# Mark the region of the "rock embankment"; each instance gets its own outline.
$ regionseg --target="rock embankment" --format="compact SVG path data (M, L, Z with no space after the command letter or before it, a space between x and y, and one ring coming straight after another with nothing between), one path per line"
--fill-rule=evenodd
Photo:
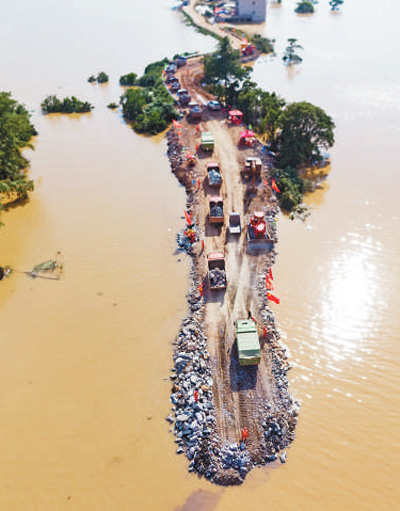
M286 375L290 367L287 361L286 349L280 342L279 333L275 325L274 316L268 305L268 299L265 287L266 274L275 256L273 251L265 260L264 269L258 276L257 295L259 306L259 312L266 335L262 342L264 352L268 357L273 377L273 398L271 402L267 400L258 400L253 413L257 420L257 433L261 441L250 451L246 442L227 443L222 441L218 429L215 405L214 387L212 377L212 363L207 347L207 340L204 330L205 304L201 287L204 278L199 270L199 260L183 229L177 236L178 247L192 256L192 265L190 273L190 288L187 296L188 314L183 320L177 337L173 344L173 356L174 364L170 377L172 384L171 400L172 404L172 412L166 419L172 424L178 454L185 454L189 461L189 471L205 477L216 484L225 485L241 484L250 470L257 465L262 465L279 459L282 463L286 462L286 449L294 438L294 431L297 423L298 403L294 403L288 391L288 382ZM194 182L184 163L182 156L182 144L176 130L172 128L167 134L168 144L168 154L172 170L187 191L187 210L193 213L195 206ZM275 202L271 202L264 209L272 227L272 237L276 242L276 231L274 218L278 210ZM197 239L201 239L200 226L194 226L197 234Z

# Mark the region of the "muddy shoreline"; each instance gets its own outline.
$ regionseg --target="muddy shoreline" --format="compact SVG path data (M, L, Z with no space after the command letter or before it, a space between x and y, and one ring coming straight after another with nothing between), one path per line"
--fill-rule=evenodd
M257 276L258 285L253 291L258 308L252 312L256 317L258 329L267 334L260 338L263 356L267 358L271 372L272 394L269 400L258 397L250 412L245 410L243 416L249 415L251 441L241 442L241 438L230 441L221 437L217 408L223 407L217 381L213 381L212 374L216 361L209 353L205 328L206 297L200 294L199 287L203 282L204 276L201 261L205 257L201 248L204 227L196 222L202 207L194 171L189 172L183 157L183 142L176 128L172 128L167 132L168 153L171 169L181 184L185 186L187 197L187 211L192 214L196 225L196 242L192 244L185 242L184 229L177 235L178 247L191 256L190 287L187 297L188 313L182 322L179 333L173 344L174 367L171 372L172 390L171 394L172 412L167 419L172 425L178 454L185 454L189 462L188 470L206 478L218 485L240 485L252 468L279 460L284 463L286 459L286 449L293 440L299 405L289 394L286 373L291 368L287 360L286 348L280 341L280 334L276 327L273 312L268 306L265 278L275 259L275 250L257 257L263 261ZM228 363L235 366L237 391L251 389L258 367L241 368L235 356L232 352ZM263 209L272 219L279 212L275 196L268 192L269 200ZM251 208L254 197L246 191L243 198L246 210ZM259 143L259 156L263 156ZM274 241L278 242L275 230ZM185 140L185 145L191 141Z

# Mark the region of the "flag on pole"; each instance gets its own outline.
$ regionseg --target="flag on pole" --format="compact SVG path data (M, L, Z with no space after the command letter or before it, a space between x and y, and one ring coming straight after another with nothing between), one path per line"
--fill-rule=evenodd
M282 193L281 192L278 187L274 179L272 179L272 183L271 185L273 190L278 193Z
M184 210L184 214L188 225L192 225L192 218L190 214L189 214L185 211Z
M273 280L272 271L271 267L270 266L268 274L268 278L271 280Z
M268 292L267 291L267 296L268 300L274 301L277 305L278 304L280 303L280 299Z
M268 276L267 274L266 277L266 289L269 290L274 290L273 285Z

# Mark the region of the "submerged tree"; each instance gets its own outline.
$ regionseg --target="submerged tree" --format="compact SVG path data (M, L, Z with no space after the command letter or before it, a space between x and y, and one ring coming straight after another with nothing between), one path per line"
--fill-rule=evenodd
M49 95L42 101L41 106L43 112L48 114L53 113L86 113L91 111L94 107L87 101L82 101L73 96L71 97L67 97L61 100L55 95Z
M299 14L310 14L314 13L314 9L313 2L309 1L300 1L302 2L298 2L296 9L295 7L295 12Z
M303 59L296 53L296 50L303 49L302 45L297 44L297 39L295 38L288 38L289 45L288 45L282 58L282 59L287 65L291 65L293 64L302 62Z
M25 173L25 169L29 166L29 161L22 155L21 150L25 147L34 148L30 143L31 137L38 134L30 121L30 115L23 105L12 99L10 93L1 91L0 96L0 194L9 201L27 198L27 192L33 190L33 181L28 180Z
M119 80L119 84L122 86L133 86L137 85L137 74L133 72L132 72L125 75L122 75Z
M109 80L109 76L103 71L102 71L98 74L97 78L97 82L100 83L107 83Z
M329 3L330 6L332 11L339 10L340 6L344 3L344 0L330 0Z
M281 130L278 142L279 146L279 164L283 167L291 166L295 168L304 163L321 159L320 149L331 147L334 142L334 137L333 130L335 125L331 117L322 109L304 101L293 103L287 106L280 117L279 122Z

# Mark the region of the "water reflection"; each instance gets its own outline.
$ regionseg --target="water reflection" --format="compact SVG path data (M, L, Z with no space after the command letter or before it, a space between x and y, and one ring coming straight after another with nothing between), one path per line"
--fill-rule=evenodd
M369 236L364 238L354 233L349 233L347 237L342 238L342 243L346 247L334 254L330 264L330 269L321 292L321 309L317 310L313 322L319 325L314 327L321 330L321 342L330 351L331 357L335 360L341 360L360 352L371 333L376 323L374 308L375 301L378 291L379 281L376 276L377 270L374 260L373 242Z

